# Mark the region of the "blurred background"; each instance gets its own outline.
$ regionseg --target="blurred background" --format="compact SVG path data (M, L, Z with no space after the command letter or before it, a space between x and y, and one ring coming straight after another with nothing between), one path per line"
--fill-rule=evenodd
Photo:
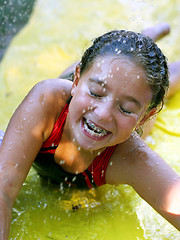
M32 12L34 6L35 0L0 0L0 62L10 42L16 33L18 33L27 22Z

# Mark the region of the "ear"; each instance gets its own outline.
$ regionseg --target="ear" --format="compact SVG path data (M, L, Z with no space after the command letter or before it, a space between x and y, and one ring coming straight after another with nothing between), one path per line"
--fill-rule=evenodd
M71 95L73 96L79 81L80 77L80 67L81 66L77 65L75 70L73 83L71 91Z
M157 113L157 108L154 108L150 110L142 119L138 124L136 128L138 128L144 124L149 118Z

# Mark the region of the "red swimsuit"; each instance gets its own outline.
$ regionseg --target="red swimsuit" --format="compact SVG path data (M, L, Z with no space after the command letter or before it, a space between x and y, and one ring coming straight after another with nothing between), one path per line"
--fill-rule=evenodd
M51 134L48 139L44 142L40 151L36 158L34 164L33 164L40 174L49 178L54 182L58 183L65 182L71 185L78 185L78 187L88 186L90 188L98 186L105 184L105 175L107 166L111 156L116 146L107 147L99 156L97 156L88 168L88 169L81 173L77 174L72 174L64 171L61 166L54 161L54 154L57 147L61 139L63 129L68 112L68 108L70 100L69 100L64 107L56 123L55 124Z

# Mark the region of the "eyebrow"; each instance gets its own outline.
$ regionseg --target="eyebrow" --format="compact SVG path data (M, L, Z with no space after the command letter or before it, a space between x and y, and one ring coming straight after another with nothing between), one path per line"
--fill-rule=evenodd
M135 103L139 108L142 108L142 106L138 100L131 96L127 96L126 99L130 101Z
M89 80L90 82L94 82L102 86L105 85L106 85L106 83L98 78L90 78Z

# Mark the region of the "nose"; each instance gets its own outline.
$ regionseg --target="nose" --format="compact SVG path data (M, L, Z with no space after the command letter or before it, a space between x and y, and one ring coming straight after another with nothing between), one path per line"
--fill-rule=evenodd
M109 102L103 102L99 103L95 108L94 111L99 121L104 121L111 122L113 119L113 107L111 102L107 103Z

